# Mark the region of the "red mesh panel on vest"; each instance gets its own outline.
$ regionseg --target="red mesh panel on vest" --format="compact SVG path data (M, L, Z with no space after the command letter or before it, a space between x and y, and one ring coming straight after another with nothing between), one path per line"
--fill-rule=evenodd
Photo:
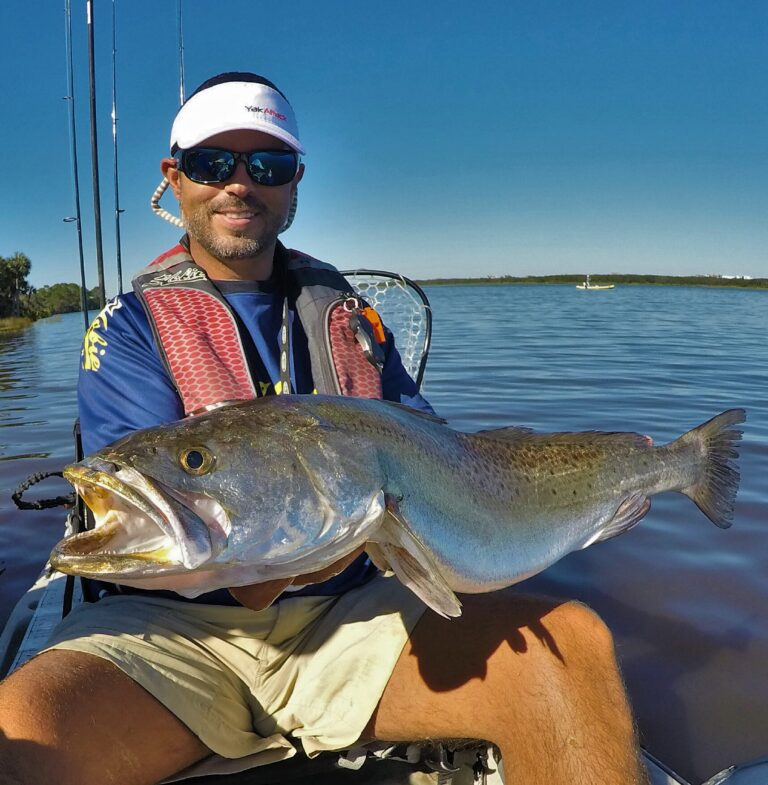
M206 292L183 288L166 288L162 290L146 290L145 297L157 324L158 331L163 337L163 345L175 382L183 401L186 415L207 405L225 400L255 398L255 393L240 345L240 340L234 319L221 302ZM230 358L227 365L221 359L222 355Z
M380 372L368 361L349 324L351 314L341 303L331 311L329 322L329 334L333 360L342 395L381 399L383 395Z

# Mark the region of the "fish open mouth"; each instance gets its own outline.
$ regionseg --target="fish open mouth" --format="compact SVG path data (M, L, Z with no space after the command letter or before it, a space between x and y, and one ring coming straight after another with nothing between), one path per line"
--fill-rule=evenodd
M212 558L225 544L229 526L227 515L215 501L201 494L181 493L154 479L150 479L133 468L99 459L87 459L64 470L64 477L71 483L93 513L95 528L64 539L55 546L50 559L53 568L63 572L95 577L127 577L133 574L154 575L173 573L193 569Z

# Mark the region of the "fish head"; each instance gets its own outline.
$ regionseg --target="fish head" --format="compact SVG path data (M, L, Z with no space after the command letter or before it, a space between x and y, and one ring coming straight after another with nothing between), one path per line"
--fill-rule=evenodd
M197 417L136 432L80 462L66 468L64 473L93 512L96 528L61 541L51 554L51 564L57 570L126 583L199 570L215 571L246 564L249 583L310 573L329 565L366 540L364 534L383 514L382 474L375 448L300 408L256 401L234 405ZM221 585L237 585L224 576Z

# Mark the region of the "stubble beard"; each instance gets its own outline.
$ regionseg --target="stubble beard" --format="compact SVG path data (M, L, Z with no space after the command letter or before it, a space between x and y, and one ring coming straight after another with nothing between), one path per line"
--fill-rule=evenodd
M285 222L285 218L267 210L264 205L229 199L225 204L202 204L190 212L182 209L182 214L186 231L205 251L223 262L239 261L255 257L274 244ZM257 237L248 237L244 231L235 231L230 234L217 234L213 228L213 218L216 213L227 209L240 210L251 210L260 214L264 220L264 227Z

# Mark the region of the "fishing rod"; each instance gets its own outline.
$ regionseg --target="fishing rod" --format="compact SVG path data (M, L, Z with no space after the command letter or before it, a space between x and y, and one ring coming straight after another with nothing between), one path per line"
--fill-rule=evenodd
M90 94L90 115L91 151L93 182L93 197L98 285L99 308L103 308L106 304L104 274L100 201L96 112L96 92L94 46L94 7L93 0L86 0L88 40L89 80Z
M85 330L89 325L86 281L81 220L81 213L75 117L75 103L72 48L71 11L71 0L65 0L64 8L65 12L65 31L67 74L67 94L64 98L68 103L70 145L71 153L73 192L73 197L75 209L75 216L63 219L66 223L75 222L77 229L81 285L80 290L81 310L83 314Z
M120 216L123 211L120 207L119 190L118 159L117 116L116 60L116 0L112 0L112 115L113 157L113 180L114 186L115 220L116 261L118 285L118 294L122 294L123 290L122 271L121 248Z
M183 0L177 0L177 30L178 42L179 64L179 102L180 106L184 104L185 98L184 60L183 20L183 13L182 8L183 4Z
M184 71L183 9L183 0L177 0L177 38L179 77L179 106L183 105L185 98ZM169 186L169 181L164 177L153 193L150 200L150 206L155 214L174 225L183 228L183 221L179 218L160 206L160 200Z

